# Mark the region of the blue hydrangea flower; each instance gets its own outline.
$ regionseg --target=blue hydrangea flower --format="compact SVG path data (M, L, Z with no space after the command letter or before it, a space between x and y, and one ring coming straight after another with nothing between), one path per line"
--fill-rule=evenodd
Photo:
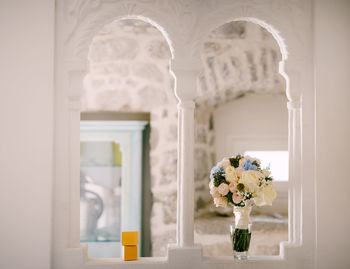
M218 164L212 168L210 174L210 179L213 180L214 178L214 174L220 173L224 174L224 170L221 168L219 164Z
M244 167L243 165L244 170L257 170L257 166L253 164L252 163L251 159L249 159L244 163Z

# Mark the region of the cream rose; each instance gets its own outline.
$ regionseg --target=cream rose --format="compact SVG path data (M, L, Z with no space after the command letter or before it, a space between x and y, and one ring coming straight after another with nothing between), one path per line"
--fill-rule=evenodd
M255 204L255 205L259 206L263 206L265 205L264 196L262 192L259 192L256 197L253 198L253 200Z
M217 208L218 207L226 207L228 203L228 199L225 197L220 197L218 198L214 198L214 202Z
M219 166L223 169L225 170L229 165L230 167L230 162L228 158L224 158L219 162Z
M258 190L259 186L258 185L259 181L259 177L256 171L250 170L246 171L244 171L240 180L239 179L239 183L241 183L245 185L247 191L254 193Z
M222 196L220 194L217 187L212 187L210 190L210 194L211 194L213 198L218 198Z
M212 179L209 183L209 187L211 190L214 186Z
M233 194L237 189L237 183L235 182L231 182L229 185L229 189Z
M263 175L266 177L270 176L270 171L266 169L265 169L263 170L262 171Z
M242 200L242 194L241 194L237 192L236 192L232 195L232 199L234 203L239 204Z
M243 159L242 157L239 161L239 166L242 167L243 167L247 159L244 157Z
M265 177L265 176L262 172L258 171L256 171L256 173L258 177L259 178L264 179Z
M253 200L254 200L254 202L257 206L272 205L273 200L276 198L276 192L273 186L274 185L268 185L264 187Z
M235 169L236 175L239 177L241 177L243 172L244 172L244 169L240 167L239 167Z
M219 193L224 196L228 194L229 190L229 186L225 183L221 183L217 188Z
M231 166L228 166L225 170L225 179L229 182L237 182L238 178L237 179L237 175L235 171L235 168L230 165Z

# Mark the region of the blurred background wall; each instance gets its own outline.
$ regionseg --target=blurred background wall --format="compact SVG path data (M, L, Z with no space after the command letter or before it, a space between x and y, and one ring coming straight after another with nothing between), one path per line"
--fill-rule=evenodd
M53 165L54 107L54 38L55 2L51 0L36 0L32 1L0 1L0 33L1 37L0 54L0 158L0 235L1 239L0 248L0 268L49 268L51 256L52 197Z

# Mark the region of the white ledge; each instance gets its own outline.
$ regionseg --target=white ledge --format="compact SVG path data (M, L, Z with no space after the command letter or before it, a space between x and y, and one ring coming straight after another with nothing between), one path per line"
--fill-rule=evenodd
M203 259L203 263L218 264L224 264L243 263L260 263L269 262L273 261L280 262L284 261L283 257L279 255L280 256L254 256L250 257L249 256L247 260L237 260L232 256L203 256L202 261Z
M164 264L168 263L168 258L166 257L139 257L138 260L126 261L125 261L121 258L108 258L94 259L90 259L90 258L86 260L85 264L92 264L96 265L101 264Z

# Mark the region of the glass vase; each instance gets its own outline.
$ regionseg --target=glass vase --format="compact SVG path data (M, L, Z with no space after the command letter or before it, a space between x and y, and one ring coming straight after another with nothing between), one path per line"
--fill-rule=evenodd
M233 211L235 218L235 222L230 225L230 229L232 244L234 258L240 260L246 260L248 257L248 251L250 243L251 235L251 229L252 225L250 217L252 207L251 205L247 205L243 207L236 207L238 206L233 207Z

